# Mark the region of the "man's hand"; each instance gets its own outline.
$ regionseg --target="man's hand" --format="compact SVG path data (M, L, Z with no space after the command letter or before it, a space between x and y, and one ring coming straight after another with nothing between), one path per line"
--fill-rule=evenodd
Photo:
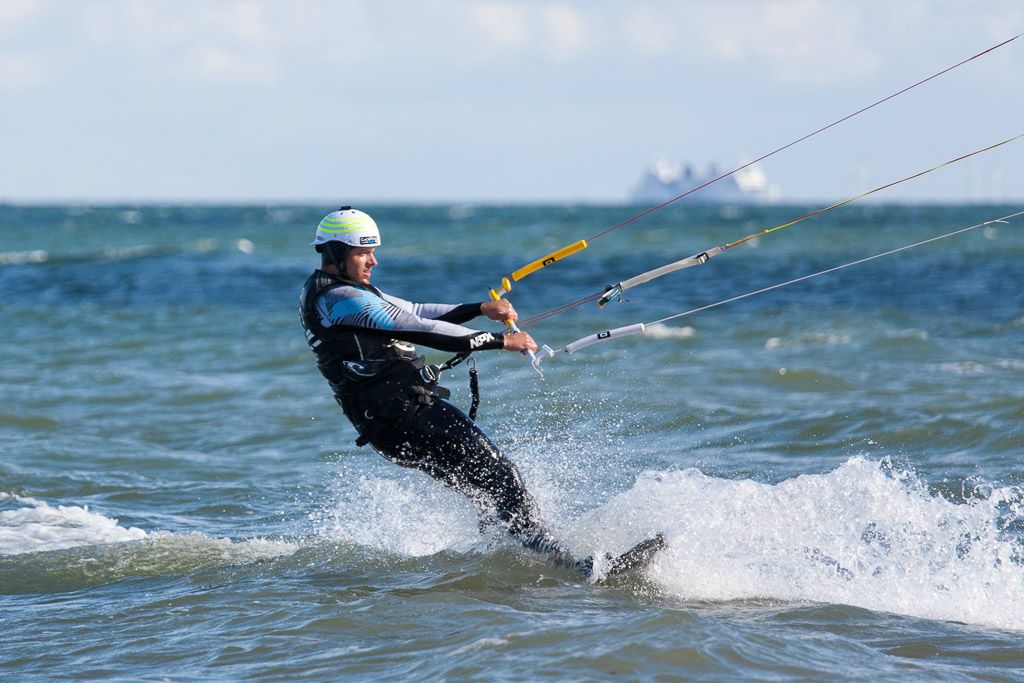
M504 350L520 352L536 352L538 347L530 335L524 332L510 334L505 332L504 339Z
M503 299L485 302L481 304L481 313L493 321L514 321L518 319L518 315L510 301ZM539 347L528 333L522 332L513 333L505 332L503 349L518 352L536 352Z
M514 321L518 319L518 315L515 310L510 301L504 299L500 299L495 301L489 301L481 303L481 313L489 319L497 321L504 321L507 319Z

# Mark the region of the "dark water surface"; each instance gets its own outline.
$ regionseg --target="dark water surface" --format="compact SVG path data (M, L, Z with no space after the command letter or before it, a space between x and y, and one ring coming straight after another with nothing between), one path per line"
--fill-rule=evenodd
M619 552L649 534L664 530L670 543L646 572L594 586L493 535L481 535L470 502L359 447L305 348L297 318L297 291L316 260L308 244L326 206L4 207L0 208L0 676L9 680L77 680L601 679L1021 679L1024 647L1024 218L1018 218L674 321L648 332L549 360L543 381L515 354L478 353L483 395L479 423L517 464L551 525L578 554ZM582 307L530 327L537 341L556 347L602 329L652 320L1015 212L1022 206L860 206L834 211L629 292L629 303ZM385 236L374 283L406 299L457 302L476 300L514 268L570 242L594 235L637 212L635 207L539 206L369 207ZM511 297L525 318L656 266L795 218L813 207L726 208L681 206L663 210L516 284ZM464 369L446 378L459 406L469 405Z

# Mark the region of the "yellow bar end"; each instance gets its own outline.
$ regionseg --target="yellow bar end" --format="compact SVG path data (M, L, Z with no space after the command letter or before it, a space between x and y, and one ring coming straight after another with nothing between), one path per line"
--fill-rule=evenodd
M580 240L532 262L521 268L513 272L511 276L513 280L518 281L527 276L555 262L585 249L588 245L586 240Z

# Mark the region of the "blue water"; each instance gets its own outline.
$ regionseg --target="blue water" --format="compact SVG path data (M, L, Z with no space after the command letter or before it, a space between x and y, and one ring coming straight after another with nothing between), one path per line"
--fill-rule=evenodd
M996 224L676 320L631 337L546 360L543 382L517 354L479 353L483 398L478 422L517 464L551 528L578 554L616 552L662 530L670 543L645 572L592 585L495 535L482 535L469 501L360 447L314 366L298 325L297 291L316 260L308 243L325 206L81 206L0 206L0 649L0 675L9 680L110 680L567 679L963 678L1018 680L1024 658L1024 217ZM846 206L631 291L627 303L581 307L529 327L536 341L558 347L599 330L657 319L1015 212L1019 206L888 206ZM397 295L419 301L472 302L525 262L619 223L642 206L370 206L384 233L374 283ZM597 240L586 250L515 284L511 298L525 318L646 270L795 218L816 206L702 207L679 204ZM456 404L469 406L464 368L447 376Z

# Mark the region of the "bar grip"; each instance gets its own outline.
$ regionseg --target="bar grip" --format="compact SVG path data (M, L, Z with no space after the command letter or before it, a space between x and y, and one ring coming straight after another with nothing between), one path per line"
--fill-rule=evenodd
M513 272L511 275L512 280L517 281L555 262L585 249L588 245L585 239L571 244L534 261Z
M573 342L565 346L565 351L571 354L581 349L591 345L612 339L637 334L642 334L645 330L645 323L638 323L601 332L584 337Z

